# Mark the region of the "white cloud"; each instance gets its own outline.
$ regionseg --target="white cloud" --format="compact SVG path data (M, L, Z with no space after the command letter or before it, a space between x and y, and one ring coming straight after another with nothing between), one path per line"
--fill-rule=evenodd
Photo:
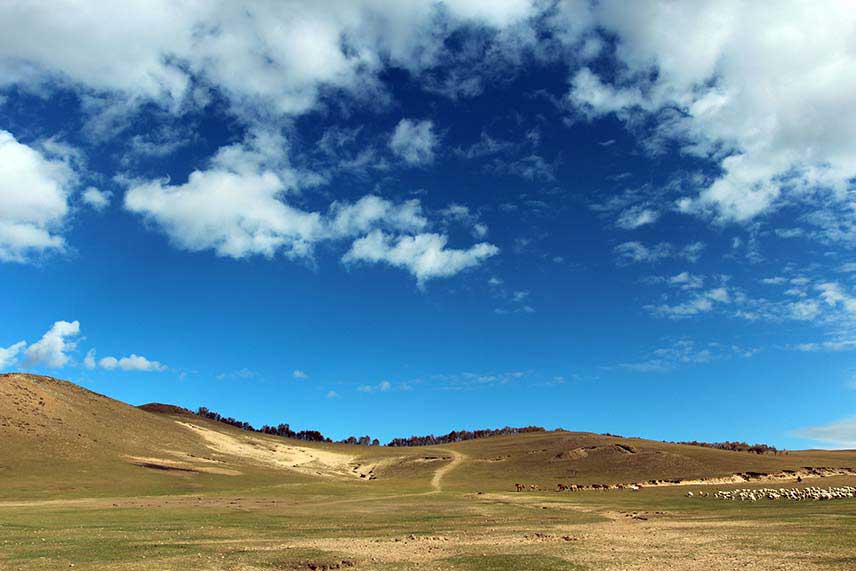
M10 367L16 362L18 354L26 347L26 341L21 341L11 345L11 346L4 348L0 347L0 370Z
M25 351L23 365L29 367L42 366L52 368L61 368L70 360L68 353L76 348L76 342L74 338L80 334L80 325L78 321L71 322L63 321L57 321L42 337L39 341L30 345Z
M571 88L568 96L571 101L581 109L593 117L600 115L618 112L633 107L642 107L645 101L639 88L625 89L617 89L605 84L588 68L583 68L576 72L571 80Z
M816 319L821 313L820 304L815 300L803 300L790 304L791 315L794 319L808 321Z
M390 265L408 268L421 282L429 278L450 276L499 251L491 244L478 244L467 250L445 250L445 236L421 233L429 224L417 199L398 204L374 195L367 195L353 203L334 201L326 214L298 209L284 202L289 192L308 176L289 167L282 137L255 132L243 143L221 148L206 170L193 171L185 184L169 185L166 180L133 183L125 195L125 207L161 228L176 246L191 251L213 249L218 255L235 258L259 255L271 258L280 252L291 258L311 258L316 244L322 241L334 241L368 234L354 243L345 259L370 261L366 245L392 239L378 230L410 234L397 236L397 253L410 255L412 259L407 263L401 255L390 257Z
M451 276L471 267L478 265L488 258L497 254L499 250L496 246L486 243L479 243L466 250L446 249L447 237L439 234L418 234L414 236L402 236L395 238L379 230L375 230L366 236L355 241L343 258L344 263L362 262L383 263L405 269L415 276L420 285L431 279Z
M818 284L817 289L821 292L820 296L825 303L832 307L836 307L840 306L851 315L856 316L856 297L849 295L839 284L832 282Z
M655 315L677 319L691 317L702 313L706 313L714 309L716 304L728 304L731 300L731 296L726 288L720 287L695 294L692 298L685 302L674 305L663 304L646 306L646 309Z
M826 351L842 351L856 349L856 339L839 339L830 341L803 343L790 348L805 352Z
M657 373L668 372L684 366L709 363L714 361L733 358L749 358L759 351L753 348L746 348L735 345L728 345L716 342L709 343L699 346L693 339L679 339L666 346L656 349L649 354L646 359L638 362L624 363L617 366L630 371L644 373Z
M663 1L629 3L618 0L603 0L596 5L594 19L607 33L615 35L618 71L609 84L586 68L572 76L570 99L590 116L616 112L633 126L641 125L639 114L656 122L654 137L677 141L685 151L717 161L723 172L696 195L680 204L685 212L713 212L718 219L744 221L770 211L785 200L800 198L818 189L825 192L825 200L842 200L850 179L856 175L856 100L849 95L856 90L856 70L852 48L852 31L856 22L856 13L849 2L827 2L821 10L814 4L794 1L777 3L703 1L684 4Z
M90 349L87 353L84 359L83 363L85 368L91 370L95 369L97 364L95 357L96 353L95 349Z
M258 375L258 373L250 369L246 368L241 369L229 372L223 372L216 375L217 380L235 379L240 380L246 380L256 378Z
M132 354L129 356L118 358L110 356L102 358L98 361L98 365L103 369L110 370L120 369L126 371L162 372L167 370L167 367L159 362L150 360L142 356Z
M704 244L700 242L691 243L679 249L667 242L663 242L649 246L637 241L631 241L617 245L614 250L619 257L619 263L656 263L669 258L678 258L693 262L697 262L704 248Z
M311 377L307 373L299 369L295 369L292 374L293 378L303 380L309 379Z
M435 135L432 122L427 120L416 122L409 119L402 119L397 125L390 140L389 146L393 153L409 164L417 166L431 164L434 160L434 150L438 142L437 136Z
M372 195L366 195L353 204L335 202L331 205L328 225L330 229L329 234L342 237L349 237L365 233L379 226L392 230L418 232L422 230L428 225L428 220L424 217L419 200L410 200L398 205L379 197Z
M275 198L284 190L283 181L274 172L267 171L257 174L239 174L222 170L193 171L187 183L176 186L166 186L163 181L154 181L131 187L125 195L125 207L158 224L178 247L192 251L214 249L218 255L239 258L252 254L259 254L270 257L283 248L289 256L307 255L311 244L322 231L319 216L292 208Z
M569 99L589 116L616 113L634 129L653 124L645 139L677 142L683 152L706 157L722 168L722 174L701 184L699 192L678 204L687 212L711 213L722 220L746 220L764 214L790 199L843 204L856 169L856 101L848 95L856 89L851 40L856 15L847 1L829 2L821 10L811 3L789 1L778 3L703 1L677 5L664 1L626 3L620 0L565 2L449 0L412 3L388 0L175 3L164 0L131 1L78 10L73 4L3 3L0 12L0 81L33 89L76 88L96 120L128 125L127 115L147 102L178 115L210 102L210 90L222 95L243 122L299 114L317 108L323 93L335 93L380 105L391 100L380 81L387 67L404 69L427 86L434 71L446 64L465 92L480 92L476 60L458 58L459 45L448 38L464 29L488 27L497 45L486 51L507 54L490 60L516 67L526 62L519 54L584 61L604 52L616 59L608 78L596 75L594 66L575 69L570 76ZM423 165L432 159L437 138L421 123L405 119L412 133L401 137L404 158ZM517 165L525 176L550 176L533 154L529 163ZM811 220L832 227L845 210L827 209ZM540 43L548 30L565 49ZM830 231L830 236L852 237L852 230Z
M473 236L478 239L482 239L487 235L489 230L486 224L481 222L477 213L473 213L468 207L457 203L452 203L444 209L439 212L444 221L448 223L458 223L468 228Z
M177 247L192 251L212 249L220 256L239 258L254 254L272 257L280 250L293 258L310 255L312 244L323 236L324 229L320 214L307 212L291 207L279 198L298 183L299 174L285 166L284 142L281 137L254 132L247 142L221 148L212 160L209 170L191 172L186 184L170 185L165 180L134 183L125 194L125 207L161 227Z
M384 380L375 385L362 385L357 388L358 391L366 393L381 392L389 392L392 388L392 384L388 381Z
M101 191L94 187L89 187L83 192L82 196L83 202L95 210L100 212L106 208L110 204L112 197L112 192L106 191Z
M331 390L326 393L326 397L329 399L339 398L339 395L336 391L332 390Z
M461 19L482 21L496 27L501 27L513 24L529 16L533 10L533 0L455 0L450 2L445 2L446 9L453 15Z
M633 241L620 244L615 249L616 254L624 261L628 262L647 263L652 263L660 261L669 257L672 255L672 248L670 244L666 243L661 243L650 247L638 241Z
M70 166L63 159L51 160L36 149L18 142L10 132L0 130L0 212L0 261L25 262L33 256L50 251L61 251L66 244L59 232L69 210L68 198L74 177Z
M655 223L659 218L659 213L651 209L639 206L635 206L622 212L616 223L622 229L630 230L638 228L642 226Z
M794 435L799 437L822 442L837 448L856 448L856 418L850 418L824 425L802 428L794 431Z
M703 286L704 278L701 276L694 275L685 271L669 278L667 282L671 285L679 287L682 289L698 289Z
M51 81L86 87L87 96L121 103L124 108L150 101L176 113L209 99L205 85L220 91L240 113L258 107L273 113L298 114L314 108L324 87L365 98L379 92L377 77L386 63L416 73L435 64L446 50L444 39L462 26L510 27L532 12L531 0L484 2L476 0L445 0L440 2L402 3L396 0L351 0L324 2L288 1L264 3L229 1L179 4L162 0L106 3L82 11L72 4L45 5L28 3L0 4L0 34L0 81L40 87Z

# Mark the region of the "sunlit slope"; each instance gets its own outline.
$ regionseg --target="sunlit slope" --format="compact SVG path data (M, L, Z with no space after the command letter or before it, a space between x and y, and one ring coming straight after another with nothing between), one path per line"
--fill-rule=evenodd
M144 467L153 459L166 456L203 461L209 452L200 439L168 418L146 412L61 380L29 375L11 374L0 376L0 478L3 482L0 493L7 496L30 495L37 491L45 496L77 494L150 493L196 488L193 481L181 475L203 474L222 477L214 472L195 472Z
M427 488L434 472L431 462L443 462L442 457L425 459L424 451L387 449L303 442L243 431L221 423L209 421L167 405L134 407L61 380L33 375L9 374L0 377L0 497L41 497L191 493L270 485L333 482L373 485L382 477Z
M465 489L509 489L514 483L535 484L542 488L555 487L557 483L572 484L611 484L679 479L686 480L721 477L739 473L774 473L785 470L799 470L805 467L839 467L856 468L856 451L804 451L761 455L666 443L636 438L623 438L587 433L556 431L490 438L453 444L443 447L464 454L467 460L445 478L447 487Z
M0 499L173 494L200 494L224 491L247 493L273 487L304 494L347 495L436 492L445 490L476 491L512 490L516 482L551 490L558 484L613 484L658 480L714 478L749 472L766 474L809 467L856 468L856 451L804 451L774 456L725 451L638 439L559 431L489 438L440 446L395 448L305 442L249 432L202 418L170 405L147 405L139 408L99 395L68 382L41 376L12 374L0 376Z

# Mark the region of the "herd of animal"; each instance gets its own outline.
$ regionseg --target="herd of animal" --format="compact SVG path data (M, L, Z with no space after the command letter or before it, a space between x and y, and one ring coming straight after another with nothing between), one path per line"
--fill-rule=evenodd
M746 488L730 490L720 490L713 493L712 497L716 499L740 501L777 500L781 499L795 501L819 501L841 499L856 498L856 487L850 486L841 486L825 488L816 487L794 488ZM574 484L567 485L560 483L556 487L556 492L563 492L621 490L639 491L643 487L639 484L592 484L588 485ZM540 487L536 484L514 483L517 492L534 491L541 491ZM707 497L711 495L708 491L688 491L686 497Z
M556 486L556 491L561 492L571 492L589 490L601 491L614 490L621 490L628 489L633 491L637 491L642 488L640 484L599 484L583 485L573 484L567 485L560 483Z
M811 501L821 501L852 498L856 497L856 487L850 486L823 488L817 487L795 488L782 488L774 489L770 488L723 490L717 491L712 495L716 499L738 501L757 501L765 499L772 500ZM689 491L688 496L692 497L693 493Z
M628 489L633 491L637 491L641 489L641 485L637 484L593 484L589 485L575 484L566 485L559 482L556 487L556 492L572 492L588 490L604 491L609 490L619 490ZM537 484L514 483L517 492L532 491L540 491L541 489Z

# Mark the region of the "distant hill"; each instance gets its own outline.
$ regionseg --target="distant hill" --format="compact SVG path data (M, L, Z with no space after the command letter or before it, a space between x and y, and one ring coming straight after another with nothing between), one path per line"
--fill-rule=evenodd
M194 415L190 410L158 402L134 407L67 382L49 377L13 373L0 376L0 498L149 495L172 493L192 493L288 483L334 482L340 485L405 486L417 489L510 490L516 482L552 488L558 484L605 484L728 477L738 473L767 474L816 468L856 468L856 451L804 451L761 455L688 445L577 432L551 431L491 437L435 446L401 448L308 442L243 430Z

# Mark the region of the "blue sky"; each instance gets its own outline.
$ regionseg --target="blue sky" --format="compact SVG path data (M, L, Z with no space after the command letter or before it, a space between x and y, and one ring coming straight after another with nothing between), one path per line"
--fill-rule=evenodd
M753 3L479 1L310 3L298 2L116 3L80 10L68 5L9 4L0 8L0 354L0 370L25 370L65 378L133 404L155 401L210 408L257 424L283 422L341 437L367 433L381 439L461 428L532 424L669 439L762 441L784 447L856 447L856 99L855 15L842 3L781 3L775 10Z

